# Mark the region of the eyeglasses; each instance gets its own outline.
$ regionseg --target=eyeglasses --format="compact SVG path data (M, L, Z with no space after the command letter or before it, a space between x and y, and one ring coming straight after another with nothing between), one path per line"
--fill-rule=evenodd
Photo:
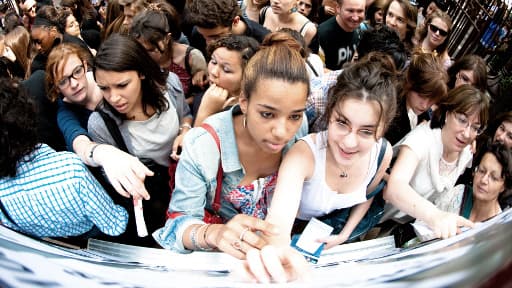
M85 72L84 66L82 65L78 65L80 66L75 67L70 76L64 76L64 78L57 82L58 87L62 89L66 88L70 83L71 78L78 80L82 77L84 76Z
M443 30L435 25L433 24L429 24L429 27L432 32L435 33L439 32L439 35L445 37L448 35L448 32L444 30Z
M469 120L465 114L459 113L454 112L453 114L457 124L462 128L467 129L465 128L470 127L470 132L475 135L479 135L482 134L485 129L486 128L476 124L470 125Z
M345 120L341 119L340 119L335 120L335 121L337 129L342 136L345 136L349 134L353 131L353 127L351 127ZM366 140L375 140L375 131L370 129L360 129L356 131L356 133L361 139Z
M501 176L499 176L499 177L489 171L489 172L485 170L486 169L479 166L478 165L475 169L475 174L480 177L484 177L486 175L490 176L488 178L491 182L496 183L498 183L504 181L503 177Z

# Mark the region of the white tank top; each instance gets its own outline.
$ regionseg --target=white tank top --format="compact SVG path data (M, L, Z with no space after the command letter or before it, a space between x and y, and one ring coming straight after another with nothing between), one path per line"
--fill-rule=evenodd
M316 134L316 142L315 144L310 134L300 139L307 143L313 153L315 161L314 173L310 179L304 182L299 210L297 218L304 220L309 220L313 217L320 217L329 213L337 209L352 207L367 200L366 195L367 188L377 171L378 161L378 155L382 142L382 138L375 144L371 151L369 168L366 177L357 190L349 193L342 194L331 189L327 184L325 180L325 175L327 144L327 131L323 131Z

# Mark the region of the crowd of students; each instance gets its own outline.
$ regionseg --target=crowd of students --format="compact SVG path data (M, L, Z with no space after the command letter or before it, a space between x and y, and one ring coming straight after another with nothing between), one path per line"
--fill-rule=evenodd
M261 282L293 280L307 275L307 261L290 246L291 235L300 234L308 222L314 217L335 228L329 237L317 239L328 247L365 239L371 229L390 226L400 245L414 238L414 233L404 234L413 220L426 223L435 237L448 238L460 232L460 228L491 218L512 204L512 112L495 107L487 91L487 69L485 61L475 54L452 59L447 51L453 24L443 0L430 1L420 12L406 0L373 1L355 0L273 0L269 1L201 0L176 1L112 0L91 4L89 0L66 0L56 4L41 2L8 0L10 9L2 21L7 31L0 33L0 218L2 225L36 237L98 238L128 244L169 249L182 253L194 251L222 251L245 261L246 277Z

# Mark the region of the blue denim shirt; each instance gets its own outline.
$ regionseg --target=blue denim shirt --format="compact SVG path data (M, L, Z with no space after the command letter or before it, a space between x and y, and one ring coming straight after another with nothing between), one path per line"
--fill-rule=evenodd
M169 213L178 212L185 214L172 219L168 219L164 227L155 231L152 235L162 247L182 253L187 253L182 241L184 231L190 225L203 223L204 209L206 208L212 211L211 205L214 197L217 183L216 179L219 162L219 152L214 139L204 128L198 127L190 130L185 136L182 154L176 170L175 187L169 207ZM237 186L245 175L239 159L233 124L233 116L241 114L239 106L235 106L231 109L214 115L205 120L216 132L220 140L222 167L223 171L222 196L227 194ZM223 219L228 220L239 213L232 205L221 197L221 208L219 212ZM307 121L304 117L301 127L285 148L283 154L300 138L307 135Z

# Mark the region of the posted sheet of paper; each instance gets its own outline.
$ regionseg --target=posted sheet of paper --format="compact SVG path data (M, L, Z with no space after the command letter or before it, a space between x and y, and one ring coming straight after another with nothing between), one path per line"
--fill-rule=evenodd
M318 239L328 237L331 233L334 228L322 222L315 218L312 218L307 225L302 234L298 240L296 246L312 254L315 253L322 244L322 243L317 241Z

